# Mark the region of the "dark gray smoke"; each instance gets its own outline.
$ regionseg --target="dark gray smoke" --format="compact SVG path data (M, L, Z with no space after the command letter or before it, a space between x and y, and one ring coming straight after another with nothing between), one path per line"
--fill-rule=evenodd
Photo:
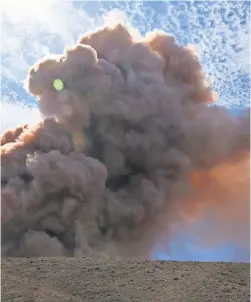
M153 247L172 231L173 225L184 225L190 219L214 213L219 225L228 225L235 221L237 228L247 230L249 219L247 212L249 200L249 112L237 117L231 116L227 109L208 105L215 97L203 72L198 57L192 47L184 47L177 45L173 37L163 32L154 32L141 39L137 39L122 25L111 26L83 36L76 45L66 48L63 55L55 55L41 60L30 69L27 79L27 86L30 93L38 98L40 110L46 118L34 127L26 125L4 133L1 139L2 191L2 256L84 256L121 258L125 257L150 258ZM61 79L65 85L62 91L54 90L53 79ZM239 232L229 231L230 239L239 242Z

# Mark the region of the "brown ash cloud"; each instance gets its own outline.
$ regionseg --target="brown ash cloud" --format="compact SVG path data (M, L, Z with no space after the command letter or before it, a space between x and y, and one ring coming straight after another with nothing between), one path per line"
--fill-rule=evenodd
M228 230L219 238L213 233L206 235L211 244L226 238L239 244L247 244L245 235L249 224L248 210L249 204L249 111L237 117L231 115L227 109L210 105L216 97L202 69L198 55L192 46L179 46L173 37L163 32L152 32L141 38L135 36L124 26L119 24L113 27L106 27L85 35L73 46L66 47L63 55L53 55L42 59L29 70L26 82L27 90L38 99L40 110L45 119L33 127L26 125L5 132L1 138L1 176L2 182L1 195L2 217L2 256L76 256L150 259L155 244L164 240L168 246L168 237L175 225L186 227L186 222L192 219L206 217L208 213L214 213L218 230L235 222L236 227ZM53 87L53 80L58 78L64 82L64 90L56 91ZM241 241L237 230L241 231L246 240Z

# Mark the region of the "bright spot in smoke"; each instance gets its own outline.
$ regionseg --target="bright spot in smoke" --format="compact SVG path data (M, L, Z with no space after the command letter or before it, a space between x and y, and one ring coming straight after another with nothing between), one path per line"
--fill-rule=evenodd
M55 90L60 91L64 89L64 84L62 80L60 79L54 79L53 84L53 88L54 86Z

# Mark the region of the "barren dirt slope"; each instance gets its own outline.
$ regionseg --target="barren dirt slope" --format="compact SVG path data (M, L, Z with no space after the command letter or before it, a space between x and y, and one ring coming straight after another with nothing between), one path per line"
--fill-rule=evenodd
M174 262L156 261L130 262L101 261L86 259L64 258L39 258L21 259L2 259L2 301L50 301L54 302L75 301L114 301L118 302L127 301L201 301L244 301L249 302L249 264L227 263Z

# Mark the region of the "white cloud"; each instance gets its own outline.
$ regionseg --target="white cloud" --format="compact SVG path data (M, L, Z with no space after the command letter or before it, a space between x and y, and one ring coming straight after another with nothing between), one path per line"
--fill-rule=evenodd
M12 103L2 102L1 105L1 133L2 133L10 128L13 128L19 125L30 124L34 124L38 122L41 118L40 113L37 107L28 107L21 104L16 103Z
M71 1L66 1L52 0L34 1L24 0L20 1L12 0L3 0L0 7L2 16L1 24L2 28L2 46L1 50L2 62L2 76L13 79L17 81L24 77L30 64L39 58L57 50L62 51L59 47L68 44L74 44L79 32L84 33L86 30L94 27L93 19L88 17L84 11L76 9Z

